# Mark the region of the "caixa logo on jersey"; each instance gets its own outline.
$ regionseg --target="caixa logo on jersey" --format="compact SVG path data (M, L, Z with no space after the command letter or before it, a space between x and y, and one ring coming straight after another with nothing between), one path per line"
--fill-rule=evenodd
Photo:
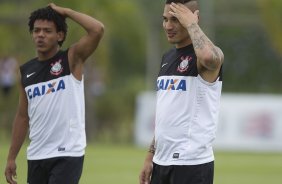
M173 79L159 79L161 80L157 80L157 91L162 90L175 90L180 91L178 90L186 91L186 82L185 80Z
M37 86L33 88L28 89L27 91L27 95L29 99L32 99L41 96L57 92L65 89L65 84L64 80L59 80L61 81L57 81L50 83L44 84L40 86Z

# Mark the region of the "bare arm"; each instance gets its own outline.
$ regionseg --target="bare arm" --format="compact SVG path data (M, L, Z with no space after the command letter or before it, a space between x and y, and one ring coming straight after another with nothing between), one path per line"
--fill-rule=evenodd
M72 9L60 7L55 5L56 4L51 3L50 5L52 9L53 9L62 15L71 19L80 25L86 30L87 34L82 37L79 41L71 46L69 50L69 60L71 67L72 72L76 77L80 78L82 73L82 66L86 59L94 52L98 45L103 35L104 29L104 25L99 21L92 17L82 13L72 10Z
M200 62L201 65L207 69L213 71L213 70L217 70L221 65L223 61L223 54L220 48L216 47L210 40L203 32L197 23L192 23L187 26L187 29L191 38L197 57Z
M170 7L171 7L172 11L170 13L177 18L183 27L187 28L190 37L197 57L198 63L197 61L199 71L203 76L207 80L211 82L215 80L217 76L224 59L224 55L220 48L216 47L212 42L205 34L199 26L198 23L199 19L198 15L200 10L197 10L193 13L189 8L182 4L178 4L172 3Z
M150 182L150 180L152 172L152 167L153 169L152 162L155 151L155 137L154 137L150 146L146 157L144 163L143 167L139 176L139 183L142 184L149 184Z
M27 110L27 101L23 87L21 85L20 89L20 93L18 109L14 120L12 134L12 139L7 160L7 166L6 164L5 174L7 182L11 184L15 184L14 178L16 177L16 161L15 163L16 158L25 139L27 133L28 127L28 122L29 120Z

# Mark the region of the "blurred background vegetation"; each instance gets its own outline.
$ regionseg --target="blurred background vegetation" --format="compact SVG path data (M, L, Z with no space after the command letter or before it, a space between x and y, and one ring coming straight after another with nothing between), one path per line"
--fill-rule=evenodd
M86 109L86 121L88 140L100 142L133 143L133 134L136 96L142 91L153 90L161 56L170 46L166 41L162 28L162 15L164 0L159 1L145 0L85 0L81 1L75 0L62 1L54 0L57 5L68 7L93 16L105 24L105 34L97 51L90 57L85 69ZM221 47L225 55L223 93L233 92L238 93L263 93L280 94L282 90L282 39L281 35L282 29L282 0L241 0L231 1L221 0L207 1L201 0L201 25L206 33L217 45ZM31 58L36 56L27 25L29 15L33 10L47 5L50 1L44 0L0 0L0 34L1 38L0 51L0 56L9 55L15 57L21 65ZM0 96L0 140L9 138L13 118L17 107L18 95L17 85L9 96ZM68 20L69 29L66 41L63 46L64 49L79 39L85 33L78 25Z

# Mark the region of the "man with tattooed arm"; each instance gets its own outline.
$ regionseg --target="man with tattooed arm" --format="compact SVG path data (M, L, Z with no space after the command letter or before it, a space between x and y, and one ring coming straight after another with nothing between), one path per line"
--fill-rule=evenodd
M212 184L214 175L214 157L212 145L215 138L216 126L218 119L220 100L222 85L222 65L224 58L223 52L208 38L199 26L199 10L197 0L166 0L163 15L163 26L169 43L174 44L173 48L163 55L157 80L157 94L156 109L155 130L154 137L139 177L140 184Z

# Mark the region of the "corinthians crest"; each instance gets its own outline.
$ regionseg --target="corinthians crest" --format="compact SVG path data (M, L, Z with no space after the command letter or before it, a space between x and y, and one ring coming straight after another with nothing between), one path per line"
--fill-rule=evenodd
M52 68L51 68L50 72L52 75L56 75L56 76L62 73L63 69L62 64L61 66L62 59L60 59L54 63L51 64Z
M177 69L177 71L181 72L182 73L186 71L187 71L187 70L189 67L189 63L192 59L192 57L190 56L184 56L186 57L182 56L181 59L182 61L179 65Z

